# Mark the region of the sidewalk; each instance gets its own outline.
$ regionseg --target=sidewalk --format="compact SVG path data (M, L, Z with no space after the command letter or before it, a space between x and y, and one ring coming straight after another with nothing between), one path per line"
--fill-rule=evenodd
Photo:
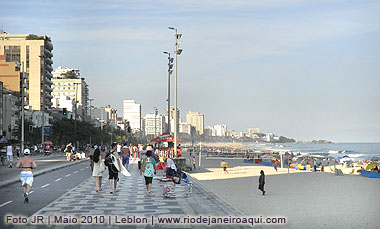
M36 155L32 155L31 158L36 161L37 165L37 169L33 171L34 177L38 176L42 174L69 166L86 161L89 163L87 159L85 160L80 160L72 162L67 161L63 153L56 153L51 156ZM16 165L18 161L15 157L12 164L13 168L8 168L7 165L3 166L0 166L0 188L7 185L15 183L20 182L19 176L21 169L16 169ZM43 164L39 163L39 161L45 163Z
M108 171L106 170L103 180L103 190L96 194L95 187L93 176L65 194L30 217L31 220L34 216L43 216L46 218L50 217L52 221L57 216L77 217L79 223L82 216L102 216L106 218L105 224L96 223L90 226L104 227L110 225L114 228L124 227L127 226L133 228L158 228L162 227L177 228L203 228L207 225L201 224L159 224L156 222L152 225L152 216L156 221L157 217L178 217L182 218L199 216L206 217L218 217L242 216L242 213L220 198L202 187L197 182L193 183L193 193L192 197L184 198L169 198L163 197L162 190L165 183L154 179L152 189L152 194L146 194L145 180L139 173L136 163L130 165L130 169L131 177L120 177L120 181L118 185L119 192L113 194L109 194ZM147 218L149 224L115 224L115 216ZM223 225L223 228L244 228L236 225ZM69 227L81 228L88 225L84 224L74 224ZM51 222L51 226L60 228L64 226L55 224ZM30 225L36 228L42 226ZM162 170L158 176L162 176Z

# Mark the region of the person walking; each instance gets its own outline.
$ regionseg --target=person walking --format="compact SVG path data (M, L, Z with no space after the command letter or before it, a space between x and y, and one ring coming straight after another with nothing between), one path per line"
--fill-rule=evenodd
M193 168L195 171L196 167L195 163L196 164L195 156L193 156L193 161L192 159L193 163Z
M8 145L7 148L7 154L8 168L12 168L13 158L13 156L14 152L13 147L12 145Z
M104 174L105 169L104 160L99 149L96 149L92 157L93 157L93 163L94 161L93 167L93 171L92 175L95 179L96 192L101 191L102 191L102 178Z
M70 161L71 160L71 156L73 152L73 150L72 143L69 143L66 147L64 151L66 153L67 161Z
M317 160L315 159L313 160L314 172L317 172Z
M147 194L150 194L151 192L152 183L154 174L156 174L156 168L155 166L156 162L154 158L152 158L153 153L151 152L153 151L149 150L146 153L146 158L143 159L141 168L140 173L140 175L144 175L147 190Z
M30 153L30 149L25 149L24 152L24 157L20 159L16 165L16 168L21 168L20 178L22 183L22 186L24 186L24 203L28 203L29 201L29 195L33 182L33 178L32 169L36 169L37 167L36 163L29 157Z
M129 147L126 145L124 145L121 150L122 159L122 163L124 167L128 170L129 163L130 153Z
M113 163L112 162L108 165L109 175L109 180L110 192L111 194L115 192L115 193L118 192L117 187L117 183L119 179L118 176L118 172L119 172ZM120 162L117 151L116 150L116 144L114 143L112 143L112 148L110 152L108 153L106 157L112 157L111 154L115 157L117 163L120 169Z
M223 160L222 159L221 166L223 169L225 174L229 174L228 170L227 172L228 164L229 163L227 163Z
M261 174L259 178L259 185L258 189L262 191L262 195L265 195L264 187L265 183L265 175L263 170L261 170L260 173Z

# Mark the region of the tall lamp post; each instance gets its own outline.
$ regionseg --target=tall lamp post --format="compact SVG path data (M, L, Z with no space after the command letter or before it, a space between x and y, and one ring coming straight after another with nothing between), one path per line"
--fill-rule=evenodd
M177 134L178 120L177 99L177 56L181 54L182 53L182 49L179 49L180 43L177 41L181 38L182 34L178 34L177 31L177 29L173 27L168 27L168 29L175 30L175 72L175 88L174 107L175 112L174 117L174 126L175 124L174 133L174 152L176 156L177 154Z
M78 102L77 97L77 93L78 85L82 84L80 83L73 82L75 83L73 83L75 86L75 106L74 121L74 136L76 139L77 125L77 106Z
M170 53L165 51L163 53L168 55L168 100L167 98L168 104L168 123L167 132L170 136L171 129L170 128L170 97L170 75L172 74L173 62L173 58L170 57Z
M42 100L43 100L42 105L41 112L42 110L42 128L41 132L42 138L41 144L45 143L44 142L44 131L45 125L44 121L45 117L44 118L45 108L45 74L46 58L48 58L44 55L40 55L39 57L43 59L43 72L42 81L43 85Z
M21 117L22 121L21 128L21 151L23 154L25 145L24 143L25 138L24 134L25 130L24 125L25 120L24 109L24 90L25 86L24 85L25 77L24 66L24 62L22 62L21 65L22 65L21 82Z
M154 139L157 135L157 127L156 122L157 124L156 120L157 121L158 108L157 107L153 107L154 109L154 115L155 113L154 120L155 118L154 123L154 131L155 129L154 134Z

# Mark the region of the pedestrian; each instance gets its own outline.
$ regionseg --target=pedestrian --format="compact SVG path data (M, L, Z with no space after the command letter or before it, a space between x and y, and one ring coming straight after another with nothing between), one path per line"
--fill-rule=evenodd
M20 178L22 183L22 186L24 186L24 203L28 203L29 201L29 195L33 182L33 178L32 169L36 169L37 167L36 163L29 157L30 153L30 149L25 149L24 152L24 157L20 159L16 165L16 168L21 168Z
M228 163L227 163L223 160L222 159L221 166L223 169L225 174L229 174L228 170L227 172Z
M121 149L122 147L120 143L117 143L117 152L120 158L121 154Z
M17 160L19 160L20 156L20 147L18 144L16 147L16 152Z
M193 156L193 168L195 171L196 167L195 162L196 164L195 156Z
M96 149L92 157L93 157L94 164L93 165L93 171L92 175L95 179L96 192L101 191L102 191L102 179L105 169L104 160L99 149Z
M259 178L259 185L258 189L262 191L262 195L265 195L264 187L265 183L265 175L263 170L261 170L260 173L261 174Z
M130 153L129 147L125 144L122 148L121 151L122 159L122 163L124 167L128 170L129 163Z
M314 160L314 164L313 162L314 168L314 172L318 171L317 170L317 162L315 158Z
M118 192L117 187L117 183L119 180L118 176L118 172L119 172L113 163L111 162L112 163L108 164L109 176L109 182L110 190L110 194ZM114 143L112 143L112 148L110 152L108 153L106 157L112 157L111 154L115 157L116 161L116 164L117 162L120 169L120 165L121 166L117 151L116 150L116 144Z
M71 160L71 156L73 152L73 150L72 143L69 143L66 147L64 151L66 153L67 161L70 161Z
M166 177L169 178L173 178L177 172L177 168L174 162L171 158L167 158L165 159L166 167Z
M149 150L146 153L146 158L143 159L140 172L140 175L144 175L147 190L147 194L150 194L151 192L152 183L154 174L156 174L156 168L155 166L156 162L154 158L152 158L153 153L151 152L153 151Z
M278 171L277 166L278 168L278 160L275 158L273 158L273 162L272 162L274 166L274 168L276 171L277 172Z
M12 145L8 145L7 148L7 154L8 168L12 168L13 158L13 156L14 152L13 147Z

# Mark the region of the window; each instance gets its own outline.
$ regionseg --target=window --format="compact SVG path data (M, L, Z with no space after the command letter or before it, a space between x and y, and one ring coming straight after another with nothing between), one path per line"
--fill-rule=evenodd
M26 72L29 72L29 59L30 55L29 46L26 46Z
M15 61L21 62L20 59L20 46L5 46L4 49L4 53L6 57L6 61L9 62L17 62Z

